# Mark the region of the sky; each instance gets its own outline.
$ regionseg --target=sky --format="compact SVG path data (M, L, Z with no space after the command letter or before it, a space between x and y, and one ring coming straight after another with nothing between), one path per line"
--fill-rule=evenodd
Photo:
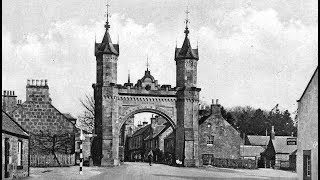
M131 81L135 82L143 77L148 55L150 65L149 69L159 84L169 84L175 87L176 83L174 54L175 46L181 47L184 39L185 15L186 6L189 7L190 31L189 35L192 47L199 49L198 73L198 87L201 88L200 97L201 101L211 104L211 99L219 99L220 104L228 109L237 106L250 106L267 110L272 109L276 104L292 113L297 109L297 103L318 64L318 0L254 0L230 0L226 1L214 0L186 0L182 1L166 0L110 0L110 32L113 43L120 43L120 55L118 61L118 84L126 83L129 70ZM88 94L93 94L92 84L96 81L96 63L94 53L94 41L101 42L104 32L106 5L106 0L58 0L54 1L44 0L19 0L15 1L3 0L2 13L2 90L14 90L19 99L25 100L25 90L27 79L47 79L53 104L62 112L68 112L77 117L83 110L78 100Z

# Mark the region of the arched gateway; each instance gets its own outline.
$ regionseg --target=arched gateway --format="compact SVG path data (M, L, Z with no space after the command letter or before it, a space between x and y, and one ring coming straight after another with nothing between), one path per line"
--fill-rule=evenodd
M197 71L198 49L192 49L190 43L188 36L189 32L186 20L185 39L181 48L175 48L176 74L176 87L173 88L169 85L159 85L147 68L144 76L135 84L131 83L128 77L128 82L123 85L117 84L117 65L119 53L119 44L112 44L110 36L108 31L110 27L107 19L105 27L106 29L105 34L101 43L95 43L95 53L97 65L97 82L93 84L95 104L95 132L97 135L93 141L91 152L94 164L104 166L115 165L119 165L119 136L120 130L127 118L137 113L144 112L152 112L160 115L170 122L174 130L175 136L175 158L183 162L185 166L199 166L198 141L198 114L199 94L200 88L196 88L197 80Z

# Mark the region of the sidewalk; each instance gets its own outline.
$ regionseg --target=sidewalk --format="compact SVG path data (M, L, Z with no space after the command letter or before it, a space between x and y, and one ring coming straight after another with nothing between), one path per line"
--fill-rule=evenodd
M106 167L83 167L83 173L81 176L79 173L79 166L72 166L70 167L58 167L38 168L30 168L30 176L24 179L28 180L49 179L58 180L62 179L71 180L79 179L81 180L88 179L105 171Z

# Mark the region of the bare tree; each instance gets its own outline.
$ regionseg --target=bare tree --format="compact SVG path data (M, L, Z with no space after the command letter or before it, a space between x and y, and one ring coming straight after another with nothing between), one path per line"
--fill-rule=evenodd
M56 155L56 153L67 154L73 153L72 152L74 148L74 136L72 133L68 132L61 132L53 133L49 131L44 132L40 130L40 133L33 133L31 136L31 144L32 150L31 154L39 153L44 154L52 154L56 160L59 166L61 166L59 161Z
M84 112L79 116L78 117L77 127L81 129L85 130L89 132L92 132L94 127L95 108L95 104L94 97L87 94L84 99L80 99L80 102L83 108L84 108Z

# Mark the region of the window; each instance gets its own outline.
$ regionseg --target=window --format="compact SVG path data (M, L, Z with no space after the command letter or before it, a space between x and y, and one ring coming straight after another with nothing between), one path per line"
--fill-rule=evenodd
M311 176L311 157L310 156L306 156L307 158L307 175L308 177Z
M214 138L215 137L211 135L207 137L207 145L212 146L213 144Z
M21 169L22 169L22 141L19 140L18 142L18 146L17 159L17 165L18 167L16 168Z

